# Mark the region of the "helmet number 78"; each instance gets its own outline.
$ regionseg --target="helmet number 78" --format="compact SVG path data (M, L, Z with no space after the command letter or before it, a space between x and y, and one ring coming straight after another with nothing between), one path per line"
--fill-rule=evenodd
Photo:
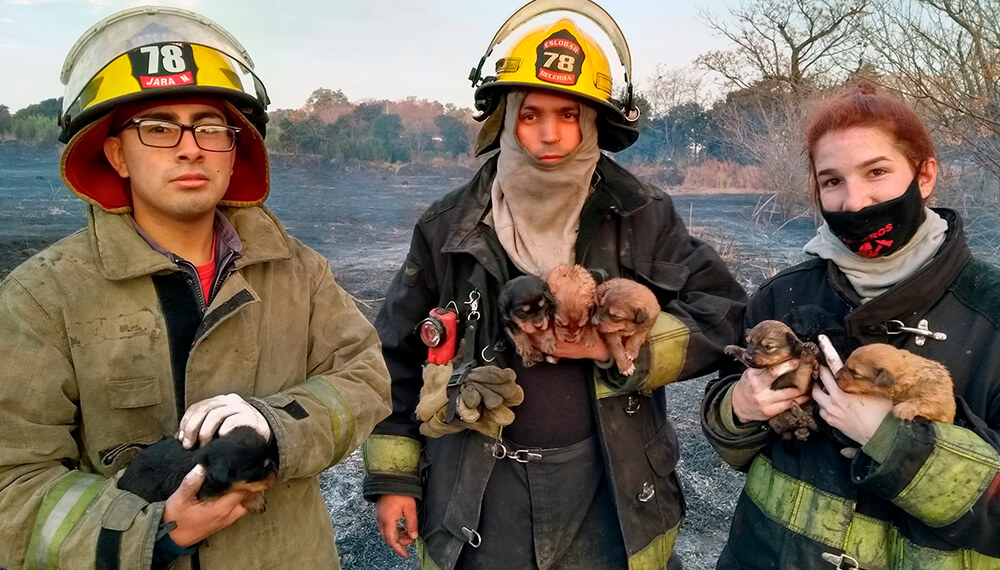
M186 64L183 56L183 52L180 46L168 44L158 46L154 45L141 47L139 51L148 56L148 75L154 75L158 73L161 61L164 71L171 73L178 73L186 70Z
M575 57L568 54L562 54L554 52L544 52L544 55L548 57L543 67L551 69L553 64L558 58L558 62L556 66L559 70L567 72L573 72L575 64Z

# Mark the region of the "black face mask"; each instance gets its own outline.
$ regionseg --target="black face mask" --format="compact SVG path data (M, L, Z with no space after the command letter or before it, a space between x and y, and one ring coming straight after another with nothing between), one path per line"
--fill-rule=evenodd
M898 250L910 241L925 218L923 201L916 176L907 189L900 197L864 208L856 212L832 212L821 209L821 213L832 233L851 250L862 257L873 258L888 255Z

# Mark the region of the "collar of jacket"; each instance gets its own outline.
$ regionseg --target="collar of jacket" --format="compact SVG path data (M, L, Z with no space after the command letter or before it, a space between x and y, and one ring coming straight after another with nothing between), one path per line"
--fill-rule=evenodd
M487 226L479 224L490 205L492 184L496 173L497 153L488 159L477 172L473 178L458 194L465 198L453 206L460 208L455 221L449 229L448 236L442 249L442 253L473 252L469 244L485 230ZM584 206L583 212L592 214L590 205L598 195L606 195L610 203L609 209L625 217L629 216L646 206L656 197L654 190L644 185L625 169L606 156L602 154L598 161L596 173L600 177L596 187ZM607 211L601 211L597 213L603 216ZM588 220L581 220L581 225L585 224Z
M906 280L899 283L886 293L857 308L848 315L846 322L849 334L857 335L866 327L879 325L903 315L921 315L945 294L957 275L972 257L965 236L961 217L953 210L942 208L933 209L946 220L948 225L945 241L931 262ZM845 277L833 263L828 261L828 269L836 289L856 307L861 303Z
M123 280L165 271L175 271L179 268L171 261L153 249L136 233L127 214L114 214L89 205L87 213L88 221L87 229L97 265L103 277L110 280ZM219 209L227 217L238 232L244 248L243 255L235 261L235 269L258 263L291 257L290 239L272 213L263 206Z

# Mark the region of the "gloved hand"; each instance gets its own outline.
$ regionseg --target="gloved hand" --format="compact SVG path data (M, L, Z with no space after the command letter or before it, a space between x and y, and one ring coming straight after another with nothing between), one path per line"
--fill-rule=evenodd
M181 440L184 448L189 449L197 443L202 447L213 439L216 433L222 437L236 427L248 426L268 441L271 436L271 429L263 415L249 403L237 394L225 394L202 400L190 406L184 414L179 424L179 430L176 437Z

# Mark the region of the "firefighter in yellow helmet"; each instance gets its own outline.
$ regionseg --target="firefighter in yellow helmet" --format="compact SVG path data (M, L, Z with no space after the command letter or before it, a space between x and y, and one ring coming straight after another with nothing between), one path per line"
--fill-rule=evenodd
M378 425L363 447L367 472L363 493L373 501L382 538L404 558L414 542L423 568L665 568L679 563L671 553L685 511L676 472L678 443L666 416L664 385L716 370L726 345L735 342L746 295L712 249L689 235L665 192L642 183L600 150L619 151L637 139L627 74L624 89L616 90L606 53L577 23L589 18L609 36L625 69L631 66L623 35L609 15L589 0L558 2L539 0L520 8L500 29L489 49L510 36L513 41L489 78L480 76L489 51L472 75L484 123L476 146L480 153L493 152L470 182L433 204L417 223L407 258L391 284L376 322L392 379L393 414ZM505 284L522 275L547 276L554 267L580 263L599 279L626 277L651 288L662 306L633 374L624 375L611 363L605 343L557 342L551 361L532 365L518 356L505 332L498 301ZM576 14L539 25L539 17L558 9ZM441 338L463 339L455 349Z
M0 563L15 568L192 568L338 568L332 525L317 480L318 474L347 455L388 411L388 378L375 331L332 277L327 260L286 234L279 221L262 205L269 192L268 156L263 142L267 96L245 49L220 26L192 12L164 7L138 7L114 14L88 30L71 50L62 73L64 85L62 175L69 189L87 203L87 227L46 249L14 270L0 286L0 404L3 414L0 450ZM119 487L119 479L133 459L160 438L177 439L167 456L145 454L146 465L159 465L154 457L179 457L139 476L153 488ZM264 490L265 512L244 518L250 507L242 480ZM241 442L204 451L194 468L193 450L219 438ZM238 428L244 439L226 438Z

